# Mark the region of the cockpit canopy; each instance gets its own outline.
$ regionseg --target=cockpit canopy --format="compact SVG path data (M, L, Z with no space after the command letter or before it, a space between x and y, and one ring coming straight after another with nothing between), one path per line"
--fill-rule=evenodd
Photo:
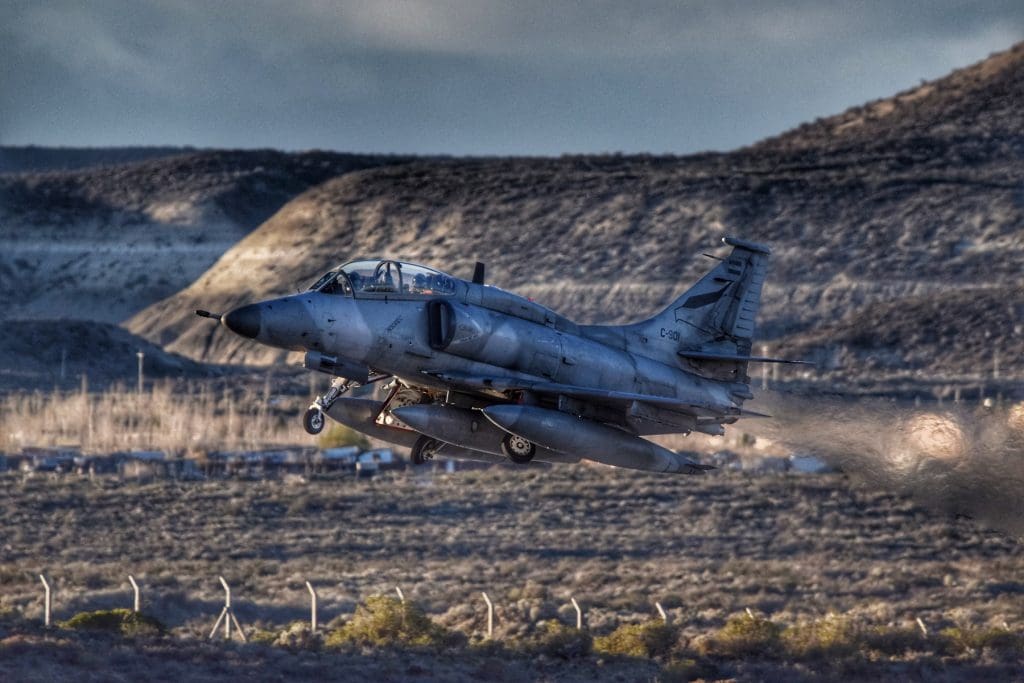
M389 294L395 296L450 296L456 293L456 278L420 265L392 260L361 260L347 263L321 277L310 289L324 293L357 296L364 294Z

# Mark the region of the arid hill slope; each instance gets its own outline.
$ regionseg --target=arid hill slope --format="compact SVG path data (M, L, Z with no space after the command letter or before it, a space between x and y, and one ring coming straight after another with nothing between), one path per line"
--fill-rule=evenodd
M188 286L229 248L289 200L310 187L355 169L402 161L398 158L312 152L293 155L274 151L216 151L182 152L159 158L66 171L0 174L0 290L6 294L0 318L85 318L118 323L143 308ZM100 150L92 156L103 159Z
M1019 43L1008 50L935 81L921 83L918 87L850 109L840 114L804 124L781 135L764 140L750 148L757 150L808 150L813 152L873 149L885 149L894 143L901 148L919 143L931 146L942 140L959 143L963 152L970 153L972 145L978 157L1015 156L1019 159L1024 145L1024 110L1021 106L1021 95L1024 82L1024 43ZM970 163L973 159L966 155L962 162Z
M164 350L118 326L106 323L76 320L10 320L3 323L4 334L0 334L0 390L65 388L76 385L82 376L87 376L89 384L96 389L118 381L132 386L137 372L137 351L144 353L143 368L146 379L153 379L208 376L212 370L208 367Z
M1022 267L1024 260L1024 128L1019 117L1002 119L1008 101L1024 102L1024 51L1020 47L928 85L915 106L892 107L900 121L882 145L878 133L859 138L853 127L821 134L822 122L735 153L685 157L566 157L555 159L472 159L417 163L362 171L329 181L296 198L231 250L189 288L133 318L129 328L180 353L203 359L263 362L278 356L191 317L193 307L224 310L243 302L293 291L292 286L354 256L381 255L412 259L467 276L474 258L487 261L492 283L522 291L553 308L586 321L624 321L658 310L709 266L699 253L713 250L724 233L769 243L776 252L762 311L762 332L777 346L789 342L806 350L804 334L847 315L873 322L888 354L928 359L913 365L922 372L966 372L975 358L952 353L955 368L940 367L938 350L976 349L981 340L1010 349L1019 347L1024 309ZM929 323L922 307L909 304L953 295L961 312L998 300L1005 304L1006 325L981 329L971 316L950 318L933 334L909 339L892 331ZM1024 374L1020 359L1007 356L1006 371ZM929 127L940 109L947 112L942 128Z
M122 147L104 148L82 147L44 147L29 145L25 146L0 146L0 173L21 173L51 171L65 171L105 165L122 164L163 157L194 153L196 149L188 147Z

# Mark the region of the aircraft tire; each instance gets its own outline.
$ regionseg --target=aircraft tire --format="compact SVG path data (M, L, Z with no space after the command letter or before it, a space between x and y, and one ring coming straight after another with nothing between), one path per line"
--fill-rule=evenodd
M440 447L441 442L425 435L421 435L414 444L410 453L410 460L415 465L421 465L433 458L435 451Z
M306 432L312 435L319 434L323 429L325 425L325 417L322 411L316 407L310 407L305 413L303 417L303 426Z
M536 452L536 448L533 443L516 435L506 434L501 443L501 449L503 454L516 464L527 464L532 460Z

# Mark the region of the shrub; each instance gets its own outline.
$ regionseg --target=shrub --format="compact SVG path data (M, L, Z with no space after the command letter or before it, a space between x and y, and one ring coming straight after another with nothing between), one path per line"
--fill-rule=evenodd
M831 615L824 619L787 628L781 635L783 647L792 657L800 659L813 658L828 658L847 657L857 652L862 641L860 629L847 619Z
M360 433L344 425L332 421L328 421L328 427L319 437L317 441L318 447L323 450L333 448L349 446L358 446L364 450L368 449L370 445L368 439Z
M898 656L910 651L925 651L927 643L918 627L893 627L879 626L868 629L862 633L862 640L865 647L888 656Z
M1023 645L1021 637L1003 628L967 628L953 627L944 629L940 633L940 647L946 654L957 655L973 652L979 653L986 648L997 650L1008 650L1019 649Z
M318 650L322 644L323 640L321 635L312 631L309 623L302 621L295 621L285 629L275 634L271 644L279 647L283 647L293 651L302 650Z
M599 637L594 640L594 648L596 652L603 654L636 657L657 657L667 654L676 642L677 634L675 629L661 621L651 621L643 624L622 625L607 636Z
M155 618L123 608L107 610L101 610L79 613L59 624L63 628L79 630L101 631L120 634L126 636L145 636L160 635L166 631L164 625Z
M533 637L526 642L525 646L526 652L564 659L585 657L590 654L593 648L593 638L587 631L568 626L554 619L542 623Z
M699 679L713 679L719 677L715 666L709 662L688 658L679 660L673 660L662 669L657 678L658 683L673 683L691 681Z
M278 637L279 633L275 631L261 628L257 628L248 636L248 640L253 643L270 646L274 644Z
M420 608L392 597L376 595L367 598L365 605L358 606L351 620L327 635L325 643L328 647L341 647L347 645L383 646L400 645L419 647L441 647L453 643L457 636L432 621Z
M767 619L745 614L741 614L730 618L724 627L700 643L702 654L719 654L731 657L758 656L771 656L779 652L782 627Z

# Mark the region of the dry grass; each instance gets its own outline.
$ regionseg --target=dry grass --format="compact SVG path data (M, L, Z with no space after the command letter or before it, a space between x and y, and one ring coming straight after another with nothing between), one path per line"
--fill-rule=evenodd
M275 446L313 443L295 416L306 401L300 397L274 395L269 378L262 386L216 389L211 384L199 382L179 387L170 382L156 383L141 394L119 385L101 392L89 392L85 384L80 391L16 392L0 397L0 451L16 452L26 447L79 446L85 453L105 453L134 450L159 450L178 455L199 451L265 448Z

